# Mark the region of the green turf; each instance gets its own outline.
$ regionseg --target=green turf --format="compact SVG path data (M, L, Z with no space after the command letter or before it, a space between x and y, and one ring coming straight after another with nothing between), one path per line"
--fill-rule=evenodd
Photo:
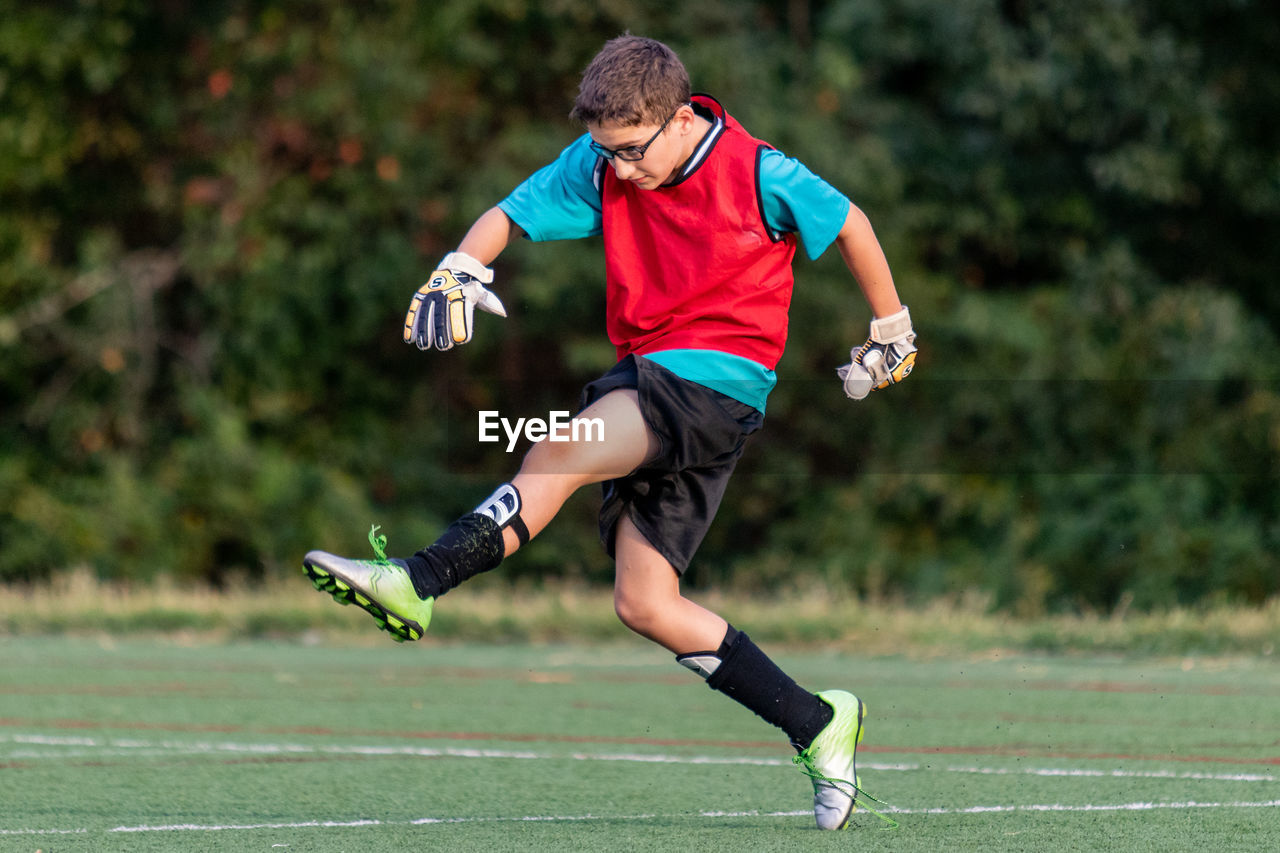
M808 786L780 735L641 642L606 647L395 645L338 648L262 642L187 647L172 642L25 637L0 640L0 850L450 850L696 850L703 851L824 850L1260 850L1280 848L1280 666L1264 660L1143 660L1013 657L966 660L861 659L836 653L776 655L809 688L852 688L869 703L868 731L860 757L864 786L897 809L897 831L860 812L847 833L824 834L812 829Z

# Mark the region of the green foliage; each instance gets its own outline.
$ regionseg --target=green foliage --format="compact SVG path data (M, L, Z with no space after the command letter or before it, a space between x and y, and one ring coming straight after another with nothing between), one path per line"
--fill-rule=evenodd
M766 588L818 579L868 597L927 598L981 588L998 607L1022 611L1264 599L1279 593L1280 303L1270 278L1280 263L1280 127L1274 114L1280 71L1270 59L1280 22L1260 5L1096 0L1080 3L898 0L671 4L456 0L347 4L285 0L153 4L124 0L36 5L0 1L0 579L36 579L84 563L105 577L144 580L165 572L210 580L291 572L308 547L359 550L369 521L390 531L392 551L418 547L512 472L515 458L472 441L479 407L531 414L572 407L580 384L606 368L599 242L512 246L497 266L509 320L481 317L476 341L444 361L399 343L401 313L420 278L478 216L579 132L566 119L580 71L604 40L626 29L670 41L690 67L696 89L713 92L749 127L845 190L872 218L921 335L921 366L911 381L856 406L841 398L831 370L864 335L868 315L836 253L798 265L792 336L764 431L753 443L690 580ZM592 498L584 494L506 573L608 581L612 571L595 541Z

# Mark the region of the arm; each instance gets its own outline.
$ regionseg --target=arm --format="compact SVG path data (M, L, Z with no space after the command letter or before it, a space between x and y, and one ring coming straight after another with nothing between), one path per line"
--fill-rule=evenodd
M851 352L851 363L837 369L847 395L862 400L873 388L880 388L906 377L914 365L916 351L909 313L901 303L885 255L864 212L798 162L775 151L765 151L759 159L762 212L769 227L777 232L799 232L811 258L816 258L834 241L873 313L869 340ZM839 203L847 212L832 238L832 226L838 219Z
M864 213L845 196L798 161L776 150L766 150L759 157L759 177L763 216L768 227L776 233L794 232L799 234L811 259L817 259L834 241L877 319L889 316L901 309L888 264L870 223ZM842 221L837 219L840 209L846 210Z
M845 222L837 236L835 242L847 266L857 282L875 317L884 318L901 311L903 307L896 290L888 263L866 215L855 205L851 203Z
M887 261L865 214L851 203L845 222L836 238L837 245L846 264L857 281L874 315L870 328L870 337L864 345L851 351L851 363L838 369L846 395L854 399L864 399L873 388L884 388L907 377L913 371L917 350L909 313L899 299Z
M470 255L485 266L489 266L508 245L524 233L501 209L495 206L481 215L471 227L459 245L457 251Z

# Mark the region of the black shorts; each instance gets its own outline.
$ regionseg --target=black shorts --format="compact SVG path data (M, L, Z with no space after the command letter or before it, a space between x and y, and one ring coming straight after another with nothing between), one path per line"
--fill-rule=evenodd
M614 545L617 525L625 511L647 541L682 575L708 530L723 497L727 483L745 447L746 437L761 427L764 415L753 407L704 386L684 379L646 358L628 355L606 374L583 388L580 409L584 409L610 392L621 388L636 388L643 419L661 445L657 456L626 477L604 482L600 524L600 539L610 557L616 557Z

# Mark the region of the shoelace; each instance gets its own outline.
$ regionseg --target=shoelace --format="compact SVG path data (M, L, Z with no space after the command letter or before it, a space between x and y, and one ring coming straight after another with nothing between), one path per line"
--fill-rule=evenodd
M384 535L379 535L380 525L372 525L368 536L369 542L377 557L376 562L383 565L390 564L390 561L386 555L385 550L388 538Z
M866 803L869 800L885 808L893 808L889 804L871 795L852 781L829 777L817 770L813 760L806 750L793 758L793 763L799 766L804 773L813 779L827 783L850 794L857 804L886 823L885 829L898 829L900 825L897 821L889 817Z

